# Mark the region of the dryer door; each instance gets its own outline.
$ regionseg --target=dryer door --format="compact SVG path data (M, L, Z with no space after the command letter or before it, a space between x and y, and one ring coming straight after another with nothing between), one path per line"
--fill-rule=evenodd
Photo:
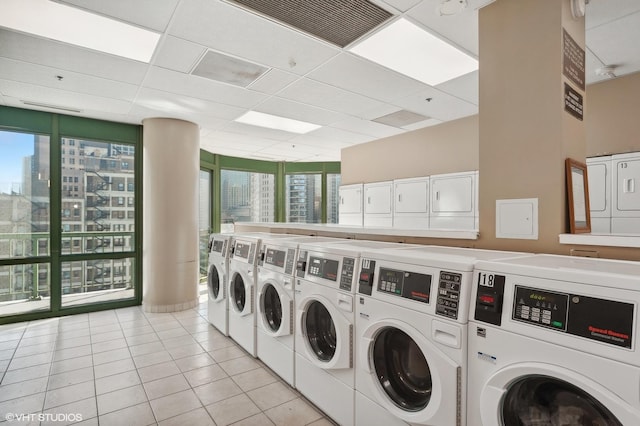
M287 294L277 288L277 284L267 280L262 286L258 296L259 304L260 321L262 329L267 333L273 336L280 336L291 335L293 330L292 309L293 300Z
M629 406L612 392L599 384L570 370L547 364L524 363L511 366L499 371L490 378L480 394L481 417L483 425L517 425L530 426L542 424L553 426L558 425L583 425L618 426L639 424L640 416L638 409Z
M395 416L411 424L460 424L461 390L461 367L451 360L421 333L410 325L397 320L384 320L372 324L362 333L360 356L358 360L360 367L368 373L368 383L378 402Z
M237 271L232 271L229 286L229 304L233 308L229 310L232 311L237 315L242 316L250 315L253 311L253 287L249 278Z
M314 295L306 298L297 303L298 309L298 323L306 348L301 349L312 363L321 368L326 369L353 368L353 362L353 323L347 320L329 300L319 295Z
M218 268L216 264L210 264L209 270L207 278L208 290L208 294L210 299L216 302L220 302L224 300L226 296L223 276L219 272Z

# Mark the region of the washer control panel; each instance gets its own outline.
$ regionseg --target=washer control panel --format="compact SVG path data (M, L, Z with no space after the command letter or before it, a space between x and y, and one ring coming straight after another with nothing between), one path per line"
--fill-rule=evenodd
M353 281L355 269L355 258L344 257L343 259L340 280L340 289L351 292L352 290Z
M440 274L438 288L438 296L436 306L436 314L439 315L454 319L458 319L459 302L462 278L462 274L453 272L441 271Z

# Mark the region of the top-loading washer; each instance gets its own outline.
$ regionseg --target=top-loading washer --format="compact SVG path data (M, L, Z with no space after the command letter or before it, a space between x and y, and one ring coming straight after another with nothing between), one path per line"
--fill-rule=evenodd
M538 255L519 259L477 263L475 273L469 335L468 421L470 425L496 426L570 425L627 426L640 424L640 352L638 348L638 307L640 303L640 263L548 255Z
M422 246L362 254L356 305L356 372L355 417L357 425L374 425L396 426L417 425L458 426L465 425L468 309L475 263L480 259L497 259L526 255L521 253L432 246Z
M211 234L209 242L209 265L207 277L208 297L208 309L207 314L209 322L224 335L228 336L228 309L227 286L226 286L228 275L229 255L234 237L230 234Z
M295 311L294 300L294 278L299 244L307 242L319 242L340 241L336 238L303 236L292 235L291 238L284 239L280 238L274 239L263 237L258 262L257 281L256 316L256 352L258 357L270 368L291 386L295 386L294 367L294 315Z
M300 243L295 284L296 321L295 330L295 381L297 389L308 399L342 426L354 425L354 395L355 381L353 352L354 314L354 298L361 251L396 247L400 244L369 241L352 241L337 243Z

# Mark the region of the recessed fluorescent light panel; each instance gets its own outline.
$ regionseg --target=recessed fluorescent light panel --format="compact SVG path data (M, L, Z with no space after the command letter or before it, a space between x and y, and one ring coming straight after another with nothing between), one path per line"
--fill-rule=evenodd
M2 0L2 11L0 15L0 26L14 30L78 46L148 63L151 59L160 38L160 34L72 7L46 0Z
M285 131L300 134L308 133L321 127L322 126L310 123L287 118L263 113L253 111L249 111L235 120L236 122Z
M478 69L478 61L472 57L419 27L404 18L400 18L381 30L349 49L353 53L398 72L423 82L429 85L434 86Z

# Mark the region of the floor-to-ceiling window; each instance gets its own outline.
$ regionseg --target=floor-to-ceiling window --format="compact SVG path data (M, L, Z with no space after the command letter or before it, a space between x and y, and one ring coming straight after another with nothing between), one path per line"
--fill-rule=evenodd
M234 232L234 222L273 222L275 217L275 174L223 169L221 173L220 195L221 211L221 232Z
M327 217L326 223L330 223L335 224L339 223L339 188L341 184L341 175L338 173L331 173L327 175L327 182L326 186L327 190L326 213Z
M322 202L322 174L286 174L285 190L286 222L293 223L322 223L322 214L321 210Z
M206 280L208 269L208 246L209 236L212 231L211 225L212 221L212 172L202 168L199 173L199 209L198 213L199 245L199 272L200 280Z

